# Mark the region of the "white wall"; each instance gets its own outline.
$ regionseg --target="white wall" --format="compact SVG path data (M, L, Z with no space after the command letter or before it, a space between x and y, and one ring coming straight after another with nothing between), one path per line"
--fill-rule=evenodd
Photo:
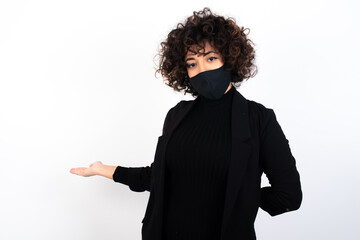
M86 178L71 174L70 168L85 166L99 160L108 165L145 166L152 162L158 137L167 111L182 99L193 99L190 95L175 92L154 75L154 57L161 41L165 39L168 32L188 16L206 6L216 13L234 17L240 25L250 28L250 37L256 45L259 74L243 84L239 90L245 97L273 108L288 139L301 176L304 197L300 210L272 217L260 209L255 224L258 239L360 239L359 179L359 95L359 5L357 1L309 1L215 1L197 2L184 0L172 3L168 1L73 1L0 1L0 10L0 239L60 239L83 240L112 239L141 239L141 224L149 194L133 192L126 186L98 176ZM263 186L269 183L264 175Z

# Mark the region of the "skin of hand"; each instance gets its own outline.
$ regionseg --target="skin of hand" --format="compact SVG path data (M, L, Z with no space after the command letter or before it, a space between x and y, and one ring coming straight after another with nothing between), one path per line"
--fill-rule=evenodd
M70 173L75 174L81 176L87 177L97 175L106 177L110 179L113 179L113 174L116 168L116 166L104 165L101 161L97 161L89 165L89 167L84 167L72 168L70 169Z

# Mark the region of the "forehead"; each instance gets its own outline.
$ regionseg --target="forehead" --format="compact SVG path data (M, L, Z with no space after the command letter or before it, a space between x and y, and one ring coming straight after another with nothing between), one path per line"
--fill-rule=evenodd
M204 53L212 50L215 51L217 50L208 42L210 41L205 40L204 42L192 45L190 47L187 52L186 56L191 55L195 55L197 53Z

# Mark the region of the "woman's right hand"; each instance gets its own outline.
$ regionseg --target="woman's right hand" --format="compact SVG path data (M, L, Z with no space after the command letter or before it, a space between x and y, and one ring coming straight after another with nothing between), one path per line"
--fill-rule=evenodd
M101 171L104 167L104 166L101 161L97 161L89 165L89 167L82 167L72 168L70 169L70 173L71 173L82 176L87 177L96 175L100 175Z

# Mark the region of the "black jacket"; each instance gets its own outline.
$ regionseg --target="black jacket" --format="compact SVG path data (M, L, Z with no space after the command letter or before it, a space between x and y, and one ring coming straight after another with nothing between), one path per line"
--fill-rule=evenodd
M302 193L299 174L296 167L296 163L289 146L289 142L283 132L272 109L265 107L261 104L247 99L236 90L232 102L232 146L223 217L222 222L221 240L253 240L257 238L254 229L254 223L259 207L273 216L299 209L302 201ZM142 167L117 167L113 176L114 181L128 185L131 190L137 192L150 191L149 199L143 220L142 235L142 240L162 240L162 219L164 188L164 161L166 145L173 131L181 121L189 112L199 98L193 100L183 100L168 111L164 122L162 135L158 137L158 141L153 162L150 166ZM261 176L264 171L271 186L261 187Z

